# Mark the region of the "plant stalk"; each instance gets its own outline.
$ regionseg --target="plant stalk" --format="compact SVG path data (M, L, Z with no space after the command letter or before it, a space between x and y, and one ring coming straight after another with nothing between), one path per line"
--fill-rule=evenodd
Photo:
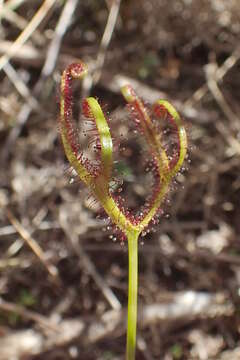
M139 233L135 232L131 232L133 233L128 234L128 254L129 264L128 287L128 312L127 335L127 341L126 360L134 360L135 358L136 339L137 317L137 303L138 281L138 241Z

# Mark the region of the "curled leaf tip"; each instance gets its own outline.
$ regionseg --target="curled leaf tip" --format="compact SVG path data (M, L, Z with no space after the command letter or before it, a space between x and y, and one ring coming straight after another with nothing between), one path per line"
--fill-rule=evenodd
M77 63L71 64L69 68L71 75L74 79L81 79L87 74L88 70L86 64L82 63L84 62L81 62Z
M136 101L137 96L131 85L126 85L122 87L121 86L121 91L125 99L128 103L132 103L132 102Z

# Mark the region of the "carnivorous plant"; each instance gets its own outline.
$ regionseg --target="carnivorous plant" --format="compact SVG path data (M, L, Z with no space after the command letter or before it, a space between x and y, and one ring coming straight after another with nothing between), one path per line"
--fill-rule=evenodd
M127 239L128 243L129 270L128 301L127 343L126 350L126 359L131 360L135 359L137 313L138 267L138 240L140 235L154 220L170 187L172 180L176 175L181 167L187 152L187 137L185 127L180 116L173 106L166 100L159 100L154 103L151 110L155 120L154 122L143 103L130 85L123 86L121 90L124 97L130 108L132 118L135 122L139 131L139 135L144 137L148 147L148 152L151 160L154 177L154 187L152 196L146 203L142 211L137 215L133 215L121 202L119 196L115 196L110 185L113 174L113 141L110 130L109 124L97 100L91 96L82 101L82 112L84 116L93 126L97 135L94 137L95 147L99 158L99 162L93 162L84 155L79 142L78 135L73 119L73 105L72 84L73 80L80 80L87 74L87 66L82 61L70 65L64 70L61 80L60 127L61 138L67 158L74 170L99 202L111 220ZM164 144L164 134L159 130L158 123L169 121L174 129L177 137L176 146L171 157Z

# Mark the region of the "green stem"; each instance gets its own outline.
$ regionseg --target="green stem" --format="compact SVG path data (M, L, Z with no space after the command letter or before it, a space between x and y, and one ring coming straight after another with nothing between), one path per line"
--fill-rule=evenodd
M128 314L127 337L127 347L126 360L134 360L135 358L136 337L137 319L137 302L138 280L138 242L139 232L133 232L128 235L128 246L129 268L128 293Z

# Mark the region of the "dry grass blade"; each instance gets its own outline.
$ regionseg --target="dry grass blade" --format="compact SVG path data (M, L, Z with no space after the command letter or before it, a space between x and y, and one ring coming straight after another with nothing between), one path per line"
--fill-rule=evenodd
M49 46L39 80L38 80L33 89L33 93L36 98L38 96L47 77L51 75L54 70L57 60L61 45L62 40L64 35L67 30L72 18L72 16L77 6L78 2L77 0L68 0L65 5L63 9L59 20L56 27L53 38ZM2 154L2 158L5 162L13 146L20 133L22 128L26 122L34 108L28 100L27 103L23 105L19 112L17 120L18 125L13 128L8 137L6 141L6 145Z
M121 304L116 296L103 278L97 270L95 266L79 243L77 235L72 232L68 223L66 214L63 209L60 213L59 220L63 230L70 241L71 246L79 258L82 265L86 268L87 272L91 275L94 280L96 284L102 292L104 296L109 303L113 309L119 311L121 308Z
M30 44L24 44L13 57L14 61L27 64L25 63L36 64L37 66L42 63L42 59L45 52L41 52L35 47L29 43ZM12 45L14 43L10 41L0 41L0 54L5 54Z
M58 332L58 326L53 323L43 316L38 314L38 313L28 310L22 306L21 305L17 305L14 303L7 302L3 300L0 297L0 309L4 311L16 313L24 318L32 320L36 322L40 325L46 328L55 332Z
M41 76L45 78L46 77L51 75L55 67L59 53L63 37L65 34L69 26L72 19L73 14L76 9L78 2L77 0L68 0L65 4L55 30L53 38L48 49L45 62L43 67L42 70Z
M22 32L15 41L6 53L0 59L0 70L4 69L3 68L8 62L11 58L31 36L37 27L38 27L49 11L54 4L56 0L45 0L44 2L28 24L28 25Z
M15 87L19 93L29 104L33 109L38 109L39 107L38 101L32 96L30 91L27 86L20 77L14 68L10 63L7 63L4 68L4 70L9 79Z
M238 47L223 63L221 66L216 69L216 75L215 77L217 82L221 81L223 78L227 73L237 62L240 58L240 51ZM195 91L191 97L184 102L184 107L192 106L193 104L194 103L200 101L206 94L208 90L208 86L205 82L205 84Z
M114 30L118 16L121 2L121 0L113 0L112 3L109 13L108 19L106 25L101 41L97 57L96 64L96 70L93 76L93 81L95 85L98 82L101 75L101 71L104 64L107 49L110 43Z
M214 75L217 72L212 69L212 65L215 69L215 65L210 64L206 66L206 71L207 83L208 87L219 106L222 110L223 112L230 122L231 122L232 119L235 123L239 124L239 119L228 104L223 95L218 85Z
M1 7L0 10L0 17L4 18L15 26L16 26L20 29L23 30L27 27L28 23L23 17L19 15L13 10L6 5ZM35 30L35 32L33 35L34 38L37 43L42 44L44 41L44 37L39 31Z
M6 5L9 9L14 10L20 6L25 2L27 1L25 0L8 0L5 5L5 7Z
M229 121L230 124L235 123L235 124L239 124L239 119L232 110L225 99L217 83L215 76L216 73L217 75L217 71L215 71L215 65L213 64L208 64L206 67L206 71L207 85L215 100ZM231 132L222 122L219 127L219 124L217 127L223 134L229 144L234 150L234 152L240 154L240 144L238 140L234 138L231 134Z
M110 43L114 30L118 16L121 2L121 0L113 0L111 5L109 8L109 12L107 21L101 41L98 52L96 61L94 63L94 71L92 77L90 75L86 76L83 82L83 97L87 97L91 90L92 86L97 84L101 76L102 71L104 64L108 47Z
M19 234L32 250L47 270L50 275L55 279L59 278L58 277L58 271L56 267L52 265L48 264L48 263L45 258L44 254L41 248L30 234L20 223L12 213L9 209L7 212L8 219Z

